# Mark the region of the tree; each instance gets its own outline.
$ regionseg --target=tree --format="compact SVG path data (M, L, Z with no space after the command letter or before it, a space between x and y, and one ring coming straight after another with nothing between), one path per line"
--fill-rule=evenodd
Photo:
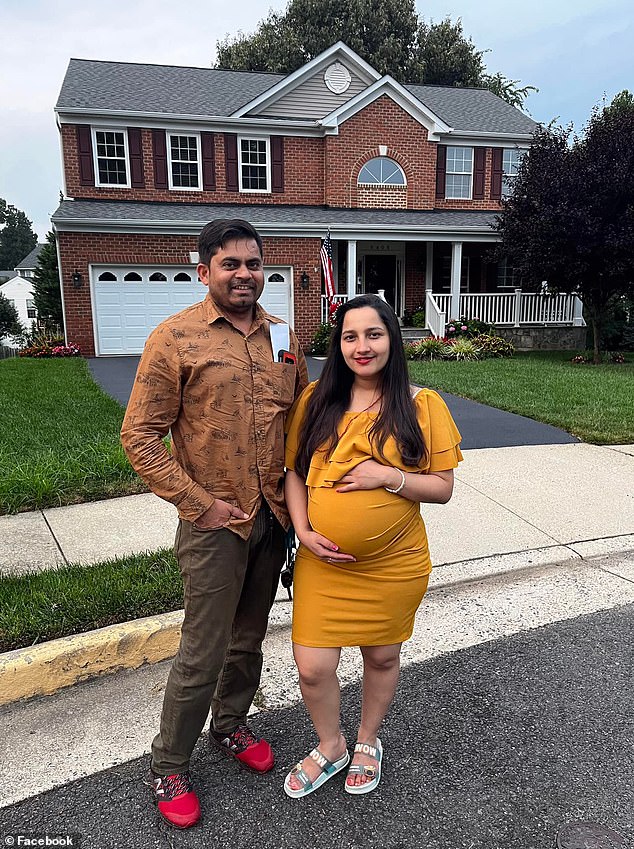
M55 235L50 231L46 237L46 243L40 252L34 274L33 293L33 298L39 321L43 323L45 330L57 333L63 324L63 315Z
M292 73L337 41L343 41L381 74L388 74L403 84L432 84L488 87L513 105L522 105L532 86L518 87L518 81L510 80L500 73L490 76L486 72L483 60L484 51L477 50L471 39L464 37L461 20L453 24L448 17L438 23L427 24L419 18L413 0L290 0L284 14L272 11L251 36L240 32L234 37L228 35L217 43L217 68L239 70L266 71L284 74Z
M572 137L571 130L554 127L538 130L529 154L524 158L512 194L506 201L496 226L502 237L498 253L507 257L516 269L524 286L537 290L545 279L551 290L578 293L593 328L594 363L601 362L602 330L612 310L624 298L634 295L634 100L628 92L622 92L604 109L595 108L582 137Z
M37 243L37 237L32 230L31 226L32 222L28 219L24 213L12 205L8 205L4 199L0 198L0 268L12 269L33 250Z
M3 337L16 335L22 332L22 327L19 321L19 317L16 309L12 302L10 301L0 292L0 341Z

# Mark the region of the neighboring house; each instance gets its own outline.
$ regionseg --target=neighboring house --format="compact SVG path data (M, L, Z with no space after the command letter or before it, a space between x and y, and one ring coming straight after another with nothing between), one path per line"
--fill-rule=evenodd
M24 278L32 279L34 276L40 252L45 247L44 243L38 243L36 246L14 269L15 273Z
M37 313L34 305L32 287L32 281L21 276L17 275L6 282L0 285L0 293L5 296L16 309L20 323L28 330L31 326L32 322L37 319ZM9 344L9 339L5 338L4 343Z
M80 345L84 354L139 354L150 330L161 320L204 295L196 274L197 235L205 222L218 217L244 217L263 234L266 285L262 303L270 311L288 319L306 347L325 313L320 258L321 241L330 228L338 298L382 290L399 315L426 302L428 322L433 331L442 333L444 319L463 313L520 327L552 321L571 325L582 320L570 295L556 307L545 296L516 293L511 269L487 256L497 237L490 226L537 125L487 90L402 85L376 71L342 43L337 43L288 77L273 74L71 59L56 106L64 169L64 199L52 218L59 249L67 339Z

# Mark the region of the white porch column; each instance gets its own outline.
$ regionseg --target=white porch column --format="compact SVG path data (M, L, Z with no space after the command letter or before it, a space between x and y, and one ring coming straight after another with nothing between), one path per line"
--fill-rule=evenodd
M426 291L433 291L433 250L434 244L431 240L426 243L426 256L425 279L425 287Z
M356 296L357 266L357 253L356 249L357 245L356 240L348 240L347 267L347 299L350 300Z
M584 326L585 322L583 318L583 303L579 297L575 295L574 297L573 316L573 326Z
M451 273L451 306L449 318L456 319L460 318L460 287L462 260L462 242L452 242Z

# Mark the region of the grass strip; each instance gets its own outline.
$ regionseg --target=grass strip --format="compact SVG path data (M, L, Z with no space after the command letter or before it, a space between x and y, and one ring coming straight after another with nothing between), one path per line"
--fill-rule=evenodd
M0 433L0 514L83 502L146 491L146 487L130 466L120 445L119 434L125 409L106 394L92 381L86 361L79 358L37 360L14 358L0 361L0 407L4 416Z
M411 379L416 383L471 399L556 426L591 444L634 444L634 356L629 354L625 364L584 365L571 364L571 352L518 352L513 358L476 361L429 361L409 363Z
M135 619L181 609L183 602L183 591L181 578L175 557L170 549L109 560L87 566L74 564L56 569L16 576L0 575L0 652L30 646L49 640Z

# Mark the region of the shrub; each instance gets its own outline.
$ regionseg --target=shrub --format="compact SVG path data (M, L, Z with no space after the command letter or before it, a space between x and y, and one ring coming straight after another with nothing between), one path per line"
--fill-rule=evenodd
M457 319L453 319L447 322L445 332L448 339L456 338L463 336L470 338L483 334L492 334L495 330L494 325L487 323L476 318L472 319L463 318Z
M431 360L438 359L448 359L450 345L449 347L445 339L430 336L423 339L415 345L416 349L414 359L427 359Z
M465 337L461 337L450 341L447 346L449 358L457 360L468 360L472 361L480 358L480 353L479 348L475 345L474 341Z
M403 316L403 324L407 327L414 327L425 328L425 307L421 305L410 310L405 310Z
M318 327L313 336L310 349L310 354L317 355L324 355L327 353L333 328L332 323L321 323Z
M414 360L418 359L417 355L419 343L411 342L405 342L403 346L406 359L409 360Z
M499 357L512 357L515 351L514 347L512 343L498 336L490 334L480 334L473 337L472 341L475 347L479 349L480 359Z

